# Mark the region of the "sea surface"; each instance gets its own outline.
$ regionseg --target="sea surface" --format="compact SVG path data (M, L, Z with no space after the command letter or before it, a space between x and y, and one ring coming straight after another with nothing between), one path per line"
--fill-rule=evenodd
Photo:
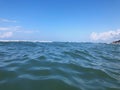
M61 42L0 42L0 90L120 90L120 45L109 44L97 43L83 43Z

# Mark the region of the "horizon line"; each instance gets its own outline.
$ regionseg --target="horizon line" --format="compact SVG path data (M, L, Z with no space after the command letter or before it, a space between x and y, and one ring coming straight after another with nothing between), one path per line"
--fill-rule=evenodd
M88 42L86 41L55 41L43 40L0 40L0 42L12 42L10 41L17 42Z

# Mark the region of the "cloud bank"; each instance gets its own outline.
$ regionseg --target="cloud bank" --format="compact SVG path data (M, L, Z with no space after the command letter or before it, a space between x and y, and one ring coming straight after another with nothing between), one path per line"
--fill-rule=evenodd
M94 41L107 42L109 42L120 39L120 29L115 31L111 30L113 31L101 32L102 33L93 32L91 33L90 38Z

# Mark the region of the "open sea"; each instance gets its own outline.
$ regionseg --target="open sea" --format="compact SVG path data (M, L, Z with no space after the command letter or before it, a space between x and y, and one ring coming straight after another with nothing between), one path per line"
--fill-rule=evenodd
M83 43L61 42L0 42L0 90L120 90L120 45L109 44L97 43Z

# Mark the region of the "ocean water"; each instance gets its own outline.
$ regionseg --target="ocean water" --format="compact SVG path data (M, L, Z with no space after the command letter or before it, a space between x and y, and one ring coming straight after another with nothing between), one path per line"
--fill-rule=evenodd
M99 44L91 43L81 43L59 42L43 43L41 42L0 42L0 90L120 90L120 45L107 44L103 44L97 43Z

